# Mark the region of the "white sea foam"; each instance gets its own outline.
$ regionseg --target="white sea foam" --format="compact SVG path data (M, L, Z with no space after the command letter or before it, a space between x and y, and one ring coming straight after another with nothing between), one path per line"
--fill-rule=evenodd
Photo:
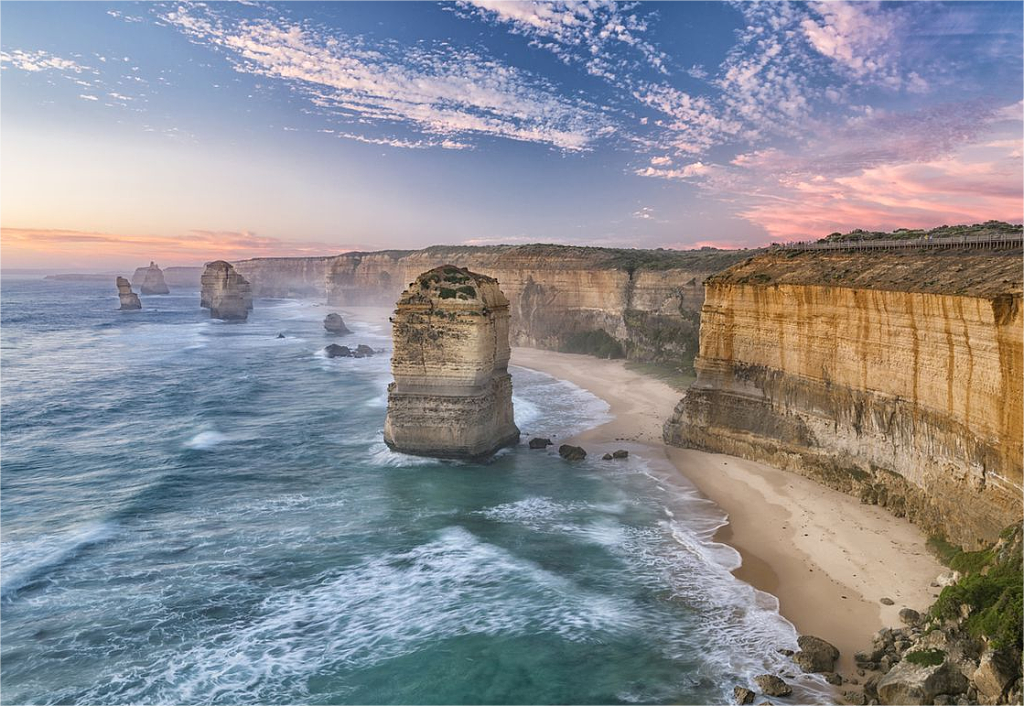
M2 549L3 557L3 576L0 585L0 597L8 597L28 584L41 578L49 571L64 564L86 548L110 539L115 534L115 525L107 522L94 522L81 525L57 534L43 535L25 544L5 542Z
M195 450L210 450L228 440L227 436L214 430L208 430L197 433L183 445L187 448Z
M143 671L156 675L142 688L136 687L118 695L122 700L154 702L273 701L280 683L301 681L323 671L372 666L464 634L509 635L549 633L570 641L588 641L637 627L643 616L628 599L615 598L583 589L574 582L479 539L460 526L441 529L436 539L403 552L383 555L340 571L325 573L308 586L277 593L266 599L252 621L217 635L217 639L202 640L186 651L155 655L160 664Z

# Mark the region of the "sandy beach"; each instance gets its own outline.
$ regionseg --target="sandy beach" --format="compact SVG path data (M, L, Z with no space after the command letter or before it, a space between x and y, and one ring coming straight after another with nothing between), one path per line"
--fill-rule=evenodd
M899 626L898 611L906 606L923 612L933 601L936 590L928 586L944 569L925 547L925 536L914 526L875 506L863 505L855 498L832 490L800 476L745 459L665 446L661 439L661 429L681 395L661 380L626 369L623 361L515 347L511 364L540 371L576 384L608 402L615 420L576 436L573 441L593 451L610 451L618 440L644 446L636 452L670 460L686 478L727 513L730 521L715 538L736 548L744 560L736 575L759 589L779 597L781 613L803 634L817 635L837 646L842 653L837 669L849 675L854 671L853 652L869 648L872 634L884 625ZM886 607L878 601L889 597L895 604Z

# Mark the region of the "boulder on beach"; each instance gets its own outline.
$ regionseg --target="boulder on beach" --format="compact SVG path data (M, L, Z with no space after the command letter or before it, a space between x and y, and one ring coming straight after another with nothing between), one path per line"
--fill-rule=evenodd
M921 614L917 611L910 608L903 608L899 611L898 616L901 622L906 625L911 626L919 624L921 622L922 618Z
M838 649L823 639L808 635L803 635L798 638L799 651L791 658L804 672L815 673L833 672L835 661L839 658L840 653Z
M341 316L336 313L330 313L325 318L323 324L326 331L333 334L338 335L349 334L351 332L346 326Z
M558 453L561 457L567 460L572 461L582 460L586 457L587 453L582 447L564 444L559 447Z
M553 445L553 442L548 438L535 437L529 440L529 449L543 449L548 446Z
M126 278L118 276L116 282L120 304L120 310L138 310L142 308L140 298L131 289L131 284Z
M628 451L620 449L612 452L612 458L617 459L623 459L628 457Z
M744 705L753 703L755 696L755 692L744 687L736 686L733 691L734 700L736 704Z
M764 695L782 697L789 696L792 692L791 688L787 683L777 676L765 674L756 676L754 680Z
M955 696L964 693L968 688L968 680L947 658L937 665L916 664L905 658L889 670L878 682L876 688L879 701L889 704L932 704L937 695L944 694Z

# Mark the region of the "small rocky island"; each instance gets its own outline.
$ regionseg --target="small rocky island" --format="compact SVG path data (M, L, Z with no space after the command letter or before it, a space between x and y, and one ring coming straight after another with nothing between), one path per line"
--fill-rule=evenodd
M139 287L140 293L144 295L161 295L171 293L165 281L162 271L156 263L151 261L148 267L143 267L137 268L133 276L133 281L135 285Z
M343 319L338 313L330 313L325 317L323 325L327 332L337 335L342 335L352 333L345 324Z
M119 310L140 310L142 306L138 295L132 291L130 281L123 277L117 276L116 283L120 304Z
M253 307L250 283L233 269L231 264L222 260L207 263L201 278L201 306L210 310L211 317L226 320L245 321Z
M390 384L384 440L391 449L407 453L448 458L471 458L483 456L519 441L520 433L514 422L511 377L507 370L509 358L509 304L496 279L446 264L421 274L400 296L392 320L394 349L391 363L395 381Z

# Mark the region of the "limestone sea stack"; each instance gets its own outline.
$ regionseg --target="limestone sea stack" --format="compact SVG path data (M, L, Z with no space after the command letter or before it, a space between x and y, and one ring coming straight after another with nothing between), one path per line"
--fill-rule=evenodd
M509 358L509 303L495 279L447 264L421 274L400 297L392 319L394 349L391 363L395 380L388 388L389 398L383 438L391 449L412 454L450 458L482 457L519 440L520 432L514 423L511 378L507 370Z
M226 320L246 321L249 311L253 309L250 283L233 269L231 264L222 260L207 263L201 278L201 307L210 309L211 317Z
M120 304L120 310L138 310L142 308L140 299L138 295L132 291L130 282L126 278L118 276L116 282Z
M148 267L138 268L133 276L133 281L143 295L158 295L169 294L169 289L164 279L163 273L156 263L151 261Z
M352 333L346 326L341 316L336 313L329 313L324 320L324 327L327 332L337 335L342 335Z

